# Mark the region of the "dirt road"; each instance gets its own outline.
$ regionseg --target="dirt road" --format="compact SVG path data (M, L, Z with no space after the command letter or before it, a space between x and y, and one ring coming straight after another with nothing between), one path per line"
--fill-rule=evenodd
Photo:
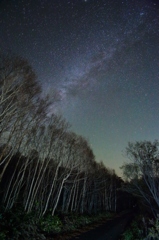
M109 221L93 229L81 234L81 235L70 238L70 240L119 240L121 235L126 227L130 222L133 216L132 212L128 212L126 213L121 215L112 220Z

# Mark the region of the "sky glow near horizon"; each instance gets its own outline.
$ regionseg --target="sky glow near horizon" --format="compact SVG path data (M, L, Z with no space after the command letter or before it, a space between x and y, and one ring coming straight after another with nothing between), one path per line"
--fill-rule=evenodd
M88 139L96 157L97 162L102 160L106 166L115 169L118 174L120 174L119 168L126 159L123 155L123 151L127 145L128 141L147 140L152 140L159 139L159 2L156 0L117 0L113 1L109 0L51 0L37 0L33 1L29 0L21 0L6 1L2 0L0 3L0 28L2 33L0 37L0 45L1 51L11 51L27 59L36 71L44 94L49 94L51 98L56 92L56 101L50 110L62 115L72 125L71 130Z

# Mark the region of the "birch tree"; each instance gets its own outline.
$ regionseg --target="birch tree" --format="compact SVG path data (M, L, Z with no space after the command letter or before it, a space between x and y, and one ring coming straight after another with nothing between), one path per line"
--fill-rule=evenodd
M126 149L126 153L130 160L130 162L129 163L125 163L121 168L123 169L123 174L127 182L124 187L127 191L132 193L142 199L144 204L145 204L150 208L154 215L158 214L159 206L159 155L159 151L158 149L159 145L158 141L154 141L153 143L149 141L142 141L144 142L129 143L127 148Z
M0 143L6 145L3 149L0 154L0 165L2 170L0 176L0 182L9 163L11 158L17 149L20 148L21 144L25 138L25 135L28 128L28 124L36 121L41 118L42 114L44 115L44 111L48 104L47 100L45 101L40 99L41 89L36 78L36 75L27 61L19 57L14 57L4 56L0 55Z

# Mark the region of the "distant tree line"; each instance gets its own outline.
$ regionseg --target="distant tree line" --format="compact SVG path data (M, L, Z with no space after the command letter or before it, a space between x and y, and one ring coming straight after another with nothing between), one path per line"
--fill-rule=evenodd
M41 90L35 74L28 62L20 57L8 56L0 55L0 204L7 210L21 205L27 214L35 210L39 216L43 216L48 210L53 216L57 210L62 212L95 213L101 211L119 211L132 206L132 200L128 194L124 193L120 190L123 181L116 175L114 171L105 167L103 163L97 163L94 156L93 152L88 143L82 136L79 136L69 130L69 124L61 117L53 114L48 116L48 111L50 104L48 97L44 98L41 97ZM149 181L150 176L145 175L147 181ZM152 183L155 189L156 182ZM159 194L155 191L154 194Z

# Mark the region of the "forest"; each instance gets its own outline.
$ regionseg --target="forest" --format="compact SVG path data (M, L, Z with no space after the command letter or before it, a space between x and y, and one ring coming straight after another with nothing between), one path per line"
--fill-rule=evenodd
M50 232L55 233L74 230L76 227L80 227L84 224L89 224L93 219L97 220L133 208L137 209L137 219L133 220L141 222L142 228L138 229L134 222L127 231L123 235L123 239L157 239L159 232L158 212L159 206L159 160L158 141L150 142L146 141L133 143L129 143L126 149L126 154L130 161L122 166L124 179L117 176L114 170L108 168L101 162L97 162L88 141L70 130L70 126L62 116L51 114L49 110L53 100L48 97L42 97L42 90L35 74L28 61L20 57L0 54L0 59L0 239L46 239L46 235ZM139 235L135 238L132 234L133 232ZM131 229L135 226L135 230Z

